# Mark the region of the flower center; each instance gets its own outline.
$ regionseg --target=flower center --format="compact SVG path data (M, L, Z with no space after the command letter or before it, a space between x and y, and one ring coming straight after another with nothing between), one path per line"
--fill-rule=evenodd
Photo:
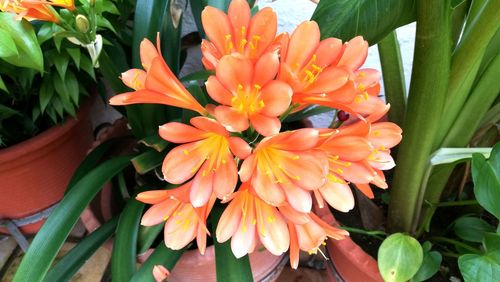
M264 148L266 149L261 149L256 152L257 164L257 169L264 173L267 176L275 183L279 184L284 183L288 183L292 180L300 181L300 176L295 175L289 172L282 164L291 162L295 162L300 160L300 156L292 153L273 148Z
M249 50L250 54L248 55L252 56L257 48L261 39L260 35L253 35L252 38L247 38L247 27L243 26L240 29L240 33L238 37L234 39L232 34L225 34L225 49L224 51L225 55L230 54L235 51L242 54ZM249 49L246 48L248 45Z
M316 63L317 59L317 55L313 54L311 58L307 64L303 67L301 69L299 73L299 77L304 84L305 82L308 86L309 85L315 82L320 74L323 70L323 68L319 67ZM299 68L299 66L296 67Z
M236 92L231 100L232 104L232 107L241 113L253 114L259 112L265 105L264 101L260 97L260 92L261 86L255 83L251 90L246 89L239 83Z

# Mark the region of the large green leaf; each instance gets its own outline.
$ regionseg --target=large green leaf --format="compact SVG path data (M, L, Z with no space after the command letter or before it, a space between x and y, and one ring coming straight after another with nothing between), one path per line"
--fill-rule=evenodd
M474 184L474 193L478 202L479 202L481 206L491 213L498 219L500 219L500 180L493 168L486 160L483 155L478 154L474 154L472 158L472 173Z
M18 53L10 56L2 56L2 58L9 63L17 66L31 68L43 72L44 65L42 52L32 25L28 21L16 19L16 15L10 13L2 12L0 15L0 30L9 34L14 41L15 42Z
M132 276L135 272L137 249L137 238L141 216L145 204L138 201L133 198L128 202L120 216L116 232L115 240L113 246L111 265L111 270L113 278L113 281L129 281Z
M143 264L130 280L132 282L138 282L155 281L152 275L152 270L155 265L162 265L168 269L168 270L172 270L186 248L181 250L173 250L166 247L163 240L155 249L155 250L150 256Z
M47 274L44 281L48 282L53 281L69 281L72 276L76 273L95 252L114 232L118 222L118 218L117 216L104 224L81 241L64 256Z
M398 27L409 23L415 20L415 0L322 0L318 5L312 17L320 26L322 38L332 37L336 37L346 41L361 34L371 45L375 44L385 37L393 30Z
M139 233L137 243L137 251L138 255L142 254L148 250L153 244L155 240L164 228L164 223L162 223L152 226L140 226L139 231Z
M431 251L432 245L428 242L423 243L424 254L422 264L416 274L412 277L411 281L414 282L420 281L424 281L430 278L436 274L440 267L442 259L442 255L436 251Z
M72 190L69 191L51 214L32 242L19 267L13 281L42 281L55 257L78 219L85 208L100 190L102 186L123 169L130 164L131 156L122 156L107 161L97 167L75 184Z
M8 32L4 30L0 30L0 58L5 57L17 56L18 55L18 51L15 43L13 38L12 37Z
M485 233L494 231L493 227L485 221L481 219L473 217L465 216L457 219L453 225L453 229L456 235L460 238L467 241L481 243L483 240Z
M379 249L377 259L380 272L385 281L392 282L400 282L407 281L417 273L423 261L423 251L419 242L412 237L401 233L397 233L390 236L384 240Z
M497 281L498 277L500 277L500 251L498 249L487 253L483 255L471 254L467 254L459 257L458 262L459 268L463 277L465 282L474 282L478 281L485 282L492 282Z
M223 282L230 281L238 281L240 282L253 281L252 273L248 255L241 258L237 259L232 252L230 240L220 244L215 237L217 225L224 208L216 206L212 209L211 217L212 227L212 233L214 237L214 241L216 264L216 273L217 281Z

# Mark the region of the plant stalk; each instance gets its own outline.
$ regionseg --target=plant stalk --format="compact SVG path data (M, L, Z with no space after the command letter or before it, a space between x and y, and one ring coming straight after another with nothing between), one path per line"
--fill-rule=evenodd
M415 213L415 209L421 186L421 182L428 164L430 154L432 153L434 138L437 132L447 92L448 79L450 71L451 43L451 16L450 1L418 0L417 5L417 27L414 59L408 106L403 127L404 137L398 152L398 165L395 172L388 217L389 230L393 232L397 231L410 232Z

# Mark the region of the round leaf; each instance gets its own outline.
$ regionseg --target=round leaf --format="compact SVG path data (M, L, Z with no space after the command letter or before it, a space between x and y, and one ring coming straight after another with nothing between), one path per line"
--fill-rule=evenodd
M378 266L381 274L385 281L393 282L406 281L413 277L420 267L423 260L423 252L420 243L412 237L401 233L396 233L385 239L381 245L378 252Z
M487 253L484 255L470 254L464 255L459 257L458 262L459 268L463 277L465 282L488 281L497 281L498 277L500 277L500 249L492 252Z
M475 242L479 243L483 241L484 234L487 232L493 232L494 228L489 224L485 221L481 219L473 217L461 217L455 221L455 223L453 226L454 231L457 236L462 239L471 242Z
M438 271L441 264L442 259L442 255L438 252L436 251L432 251L430 252L425 252L424 255L422 264L420 268L417 273L416 273L412 279L412 281L424 281L432 277Z

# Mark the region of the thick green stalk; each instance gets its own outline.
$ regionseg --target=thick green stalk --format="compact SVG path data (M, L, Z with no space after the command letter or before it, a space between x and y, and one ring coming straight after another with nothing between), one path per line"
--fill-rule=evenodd
M406 97L406 89L400 49L396 31L393 31L377 44L382 68L385 94L387 102L391 104L391 109L389 113L389 119L399 125L403 125L405 111Z
M421 182L431 154L435 135L438 129L446 95L450 68L451 46L451 38L450 1L418 0L417 5L417 27L414 60L408 105L403 128L403 140L398 151L398 162L393 183L389 211L389 227L391 231L397 231L410 232L414 217L415 208L420 192Z
M500 1L496 0L490 0L484 4L479 13L473 21L470 28L463 34L463 38L457 47L452 58L450 78L448 89L448 95L444 110L446 114L442 116L440 129L434 143L435 150L446 136L453 123L460 113L464 104L467 99L474 82L483 56L488 44L500 26Z
M453 9L452 18L452 40L455 47L458 43L461 35L466 21L467 14L470 9L471 4L472 0L465 0L460 4Z

